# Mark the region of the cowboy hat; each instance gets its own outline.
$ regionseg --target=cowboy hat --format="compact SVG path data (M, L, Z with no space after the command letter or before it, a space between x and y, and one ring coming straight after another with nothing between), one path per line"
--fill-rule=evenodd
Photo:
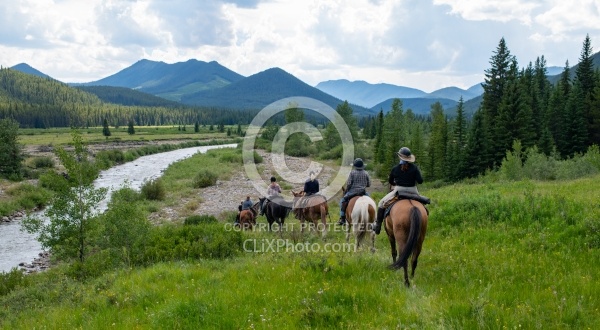
M415 161L415 156L411 153L410 149L406 147L401 147L397 153L397 154L400 158L400 159L411 163Z
M353 166L357 169L364 169L366 165L361 158L356 158L353 163L352 166Z

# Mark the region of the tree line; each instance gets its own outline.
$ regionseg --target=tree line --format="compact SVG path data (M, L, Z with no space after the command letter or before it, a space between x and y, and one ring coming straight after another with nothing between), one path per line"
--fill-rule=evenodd
M516 140L523 149L536 148L543 154L560 159L566 159L585 152L591 145L600 145L600 69L594 69L590 37L586 36L574 76L567 61L560 80L554 85L548 80L545 56L538 57L535 62L519 69L517 60L510 52L503 37L500 41L490 60L491 67L485 71L483 101L470 120L465 114L463 99L459 101L455 115L451 120L444 113L443 107L438 102L432 105L429 118L417 118L410 109L404 111L401 100L395 100L389 112L361 122L363 133L374 139L374 160L377 174L384 178L397 160L395 153L403 146L408 146L416 155L421 168L428 180L444 180L455 181L480 175L486 171L498 169L507 153L511 151Z

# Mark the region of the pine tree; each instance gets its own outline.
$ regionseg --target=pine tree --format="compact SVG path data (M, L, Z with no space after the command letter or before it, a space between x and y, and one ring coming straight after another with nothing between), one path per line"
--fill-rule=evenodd
M128 124L128 134L131 135L135 134L134 122L131 119Z
M466 176L471 177L475 177L485 172L488 162L482 152L484 150L486 141L485 138L483 114L480 108L474 114L471 128L468 136L466 165Z
M432 120L431 135L428 147L428 154L426 166L426 175L428 180L435 180L444 179L446 176L446 150L448 143L447 122L442 105L438 101L431 106L431 116Z
M21 148L18 143L18 135L19 123L13 119L9 118L0 119L0 176L13 179L20 179L22 176L22 160L23 158Z
M499 164L503 157L506 149L503 140L498 141L498 134L502 133L497 129L496 122L498 115L498 109L502 101L504 94L511 63L515 61L507 47L503 37L500 41L490 60L491 68L485 71L485 77L482 86L484 90L481 107L483 123L482 133L484 137L484 140L479 151L482 154L481 159L485 161L487 167L491 168Z
M105 136L107 140L110 135L111 137L111 132L109 128L108 122L106 118L104 118L103 123L103 130L102 132L104 136Z
M583 109L582 109L586 122L586 126L588 138L586 142L589 145L600 142L600 141L593 141L594 136L596 136L594 120L595 114L598 110L593 108L595 94L594 93L596 82L593 65L591 40L587 34L583 44L578 66L576 70L576 75L575 79L580 88L583 100L582 105Z
M199 133L199 124L196 120L194 127L194 131L195 133Z

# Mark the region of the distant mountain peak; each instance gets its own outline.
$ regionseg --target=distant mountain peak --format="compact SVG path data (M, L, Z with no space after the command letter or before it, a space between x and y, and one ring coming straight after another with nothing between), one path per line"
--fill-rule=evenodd
M40 77L48 78L52 78L49 75L45 74L38 70L32 67L26 63L20 63L10 68L24 73L25 73L33 75Z

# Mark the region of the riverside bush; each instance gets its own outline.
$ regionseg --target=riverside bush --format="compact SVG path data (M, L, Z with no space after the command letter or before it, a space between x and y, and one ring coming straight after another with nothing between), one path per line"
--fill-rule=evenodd
M212 259L222 259L232 257L236 255L242 251L242 234L238 231L226 231L222 224L216 223L207 223L206 225L200 226L182 226L168 225L157 227L153 227L143 242L143 248L139 248L140 253L132 256L136 263L145 265L158 262L197 259L205 258Z
M146 181L143 184L141 188L141 194L145 199L152 200L164 200L166 195L166 190L161 179L157 178L152 180Z
M20 270L16 268L12 268L10 272L0 272L0 296L3 296L20 287L26 287L30 282L28 277Z
M33 163L34 167L38 169L41 168L51 168L55 166L55 164L53 159L49 157L35 157L33 161Z
M215 173L209 170L201 170L194 178L193 183L193 187L196 188L203 188L211 186L216 184L218 177Z
M219 221L213 216L211 215L193 215L188 217L184 219L184 225L199 225L209 223L215 223Z

